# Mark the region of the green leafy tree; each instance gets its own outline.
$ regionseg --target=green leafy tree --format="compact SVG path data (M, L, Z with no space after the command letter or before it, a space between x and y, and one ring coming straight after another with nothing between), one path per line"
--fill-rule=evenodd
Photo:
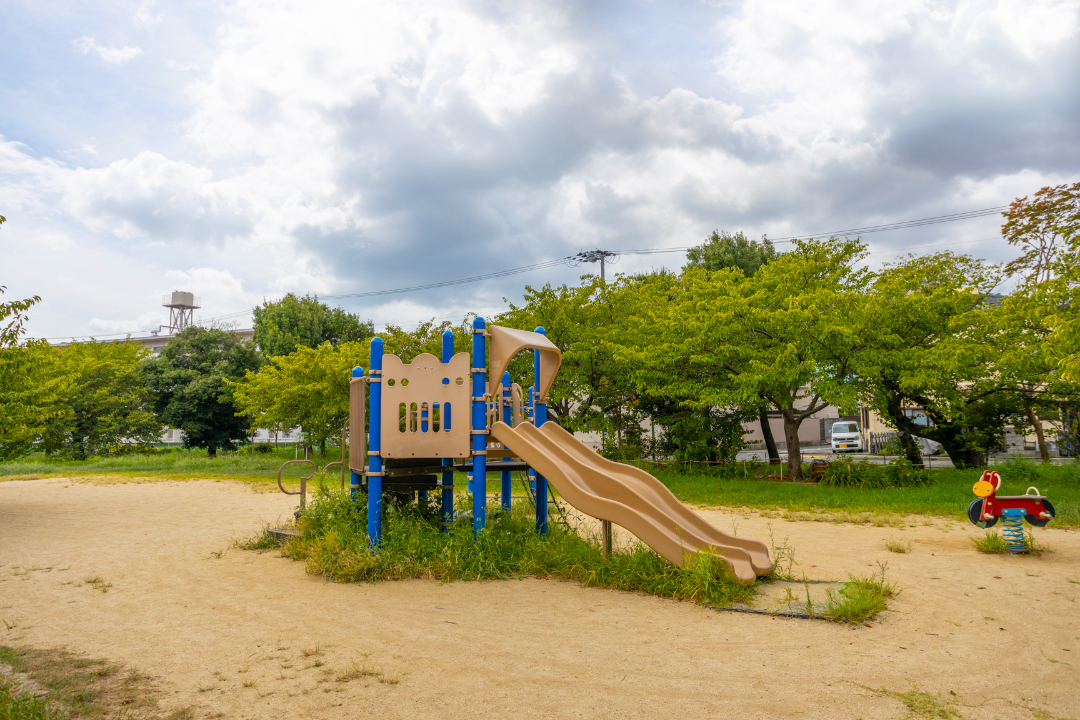
M1012 317L1024 320L1038 332L1026 336L1025 349L1037 356L1039 368L1047 365L1049 369L1038 377L1036 384L1055 385L1059 379L1074 384L1080 383L1080 183L1041 188L1030 200L1025 196L1014 201L1004 216L1006 221L1002 228L1004 239L1022 249L1022 255L1006 266L1007 275L1020 277L1020 283L1010 302L1015 308Z
M725 231L721 233L714 231L704 244L690 249L687 254L687 267L698 267L708 270L717 270L733 267L739 268L747 278L753 276L760 267L775 259L778 254L771 242L764 236L760 242L748 240L742 232L732 235ZM768 417L769 403L762 397L757 406L757 417L770 461L779 462L779 455ZM739 416L744 414L740 409Z
M171 339L159 356L147 361L144 366L145 381L153 394L154 408L162 422L183 431L185 447L206 448L209 456L215 456L218 449L232 450L235 442L248 438L248 418L236 416L238 409L233 402L233 387L225 380L237 380L261 366L260 354L253 344L223 330L191 327Z
M877 412L899 430L906 457L915 464L922 463L916 436L939 442L957 467L984 466L987 452L1001 446L1005 426L1021 412L1015 397L1004 391L992 341L995 308L985 302L999 279L997 268L971 258L946 252L922 257L913 256L886 266L876 277L861 306L859 325L864 328L865 344L859 352L853 386ZM922 408L930 422L922 425L912 417L911 409Z
M114 343L85 342L49 349L48 373L52 378L63 379L63 392L58 399L57 409L41 432L41 448L48 452L58 452L80 459L115 451L125 445L148 445L159 440L163 427L153 411L150 393L143 381L142 364L149 352L138 345L120 342Z
M442 337L444 332L449 330L453 333L455 353L466 352L471 353L472 325L472 316L468 316L459 324L455 325L447 321L437 323L435 319L419 323L415 330L409 331L395 325L388 325L379 335L384 341L384 353L397 355L406 363L412 362L420 353L428 353L438 358L442 357Z
M721 233L715 231L702 245L691 248L687 253L687 268L701 268L707 270L718 270L730 267L737 267L749 278L762 266L775 259L778 254L771 242L764 236L760 242L747 239L743 233L739 232L733 235L725 231Z
M314 348L328 342L332 345L348 342L360 342L374 335L371 321L363 321L357 315L349 313L340 308L332 308L310 295L300 297L290 293L280 300L272 302L265 301L262 305L254 309L254 331L253 340L266 357L271 357L290 354L300 347Z
M53 372L53 349L44 341L32 341L21 346L0 348L0 460L24 455L31 451L52 420L64 411L63 398L68 397L71 378Z
M239 413L249 418L255 426L282 429L300 427L308 440L325 454L327 441L340 437L344 425L349 419L350 378L352 369L359 366L369 369L369 343L343 343L335 347L326 343L316 348L299 347L293 354L272 357L258 372L249 369L241 381L227 381L234 391L233 401Z
M751 277L734 267L712 272L691 267L666 287L656 284L642 288L639 304L624 325L608 333L607 340L626 367L631 368L638 387L652 394L680 398L689 407L757 406L763 397L782 413L790 474L801 478L801 451L798 433L801 422L829 404L852 408L858 399L850 383L855 355L861 344L858 327L853 323L858 297L868 281L868 273L854 267L866 251L859 241L797 241L794 249L763 266Z
M494 319L493 323L530 331L544 326L548 339L563 352L562 365L549 394L549 418L570 431L592 431L604 434L606 454L622 456L641 454L641 422L645 417L629 372L598 339L604 330L620 324L632 307L632 295L622 289L626 286L651 282L654 276L625 277L608 284L591 275L585 275L578 286L563 285L556 288L548 284L540 288L526 286L523 305L510 304L509 310ZM531 385L533 372L531 353L522 353L511 366L512 378L524 386Z

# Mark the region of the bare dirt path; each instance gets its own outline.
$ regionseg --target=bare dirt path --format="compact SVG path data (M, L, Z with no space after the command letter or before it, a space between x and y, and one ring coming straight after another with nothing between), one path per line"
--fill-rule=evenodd
M128 665L161 679L168 708L195 706L195 717L265 718L570 717L898 718L910 713L900 698L878 691L939 693L939 702L970 718L1079 717L1080 702L1080 532L1047 529L1038 536L1055 551L1039 558L979 555L967 541L975 529L947 520L902 529L782 520L704 511L719 528L768 541L767 522L796 549L797 571L813 579L841 579L887 560L889 577L903 589L888 617L868 627L722 612L657 598L542 580L442 584L428 580L344 586L306 575L302 565L269 553L233 550L232 540L254 535L264 523L289 516L292 497L256 493L237 483L200 481L99 485L53 480L0 482L0 644L67 650ZM901 556L885 550L887 538L912 539L913 552Z

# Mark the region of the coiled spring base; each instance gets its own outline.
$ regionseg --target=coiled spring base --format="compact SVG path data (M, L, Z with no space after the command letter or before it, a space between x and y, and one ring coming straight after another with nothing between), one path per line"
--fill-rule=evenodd
M1013 554L1021 554L1030 552L1024 533L1023 524L1023 510L1005 510L1001 516L1002 530L1002 536L1006 543L1008 551Z

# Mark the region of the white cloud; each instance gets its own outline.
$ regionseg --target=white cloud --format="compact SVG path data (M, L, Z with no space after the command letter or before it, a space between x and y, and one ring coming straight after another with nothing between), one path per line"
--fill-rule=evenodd
M121 64L143 54L143 49L136 47L126 46L119 48L98 44L93 37L84 36L73 41L74 48L84 54L89 54L92 50L105 62L111 64Z
M231 183L214 181L212 170L169 159L160 154L144 150L132 160L118 160L103 168L88 169L80 168L65 175L63 200L66 208L72 215L91 227L110 232L121 238L145 238L151 240L174 240L196 245L220 241L227 237L246 237L251 231L258 209L250 207L239 197Z
M140 333L158 329L159 324L166 322L168 318L167 314L157 311L150 311L139 315L135 318L125 319L106 319L94 317L88 323L90 330L105 335L113 335L119 333Z
M83 152L92 155L96 155L99 153L94 146L90 144L84 144L82 147Z
M147 28L152 26L161 22L162 16L153 14L153 9L156 4L156 0L145 0L137 9L133 18L136 25Z

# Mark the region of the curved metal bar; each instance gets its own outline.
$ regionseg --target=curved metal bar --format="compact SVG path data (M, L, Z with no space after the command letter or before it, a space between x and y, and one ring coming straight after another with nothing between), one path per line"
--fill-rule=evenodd
M307 481L313 478L317 469L313 461L307 459L299 460L287 461L281 465L278 472L277 479L279 488L284 494L291 495L301 495L300 506L301 510L305 507L306 501L306 485ZM310 476L300 478L300 490L291 492L286 490L281 483L281 476L283 471L286 466L294 464L303 464L305 463L311 466L312 472Z
M325 474L331 467L336 466L343 466L343 461L334 461L325 465L320 472L321 474ZM341 489L344 490L345 484L345 479L343 474L341 480Z

